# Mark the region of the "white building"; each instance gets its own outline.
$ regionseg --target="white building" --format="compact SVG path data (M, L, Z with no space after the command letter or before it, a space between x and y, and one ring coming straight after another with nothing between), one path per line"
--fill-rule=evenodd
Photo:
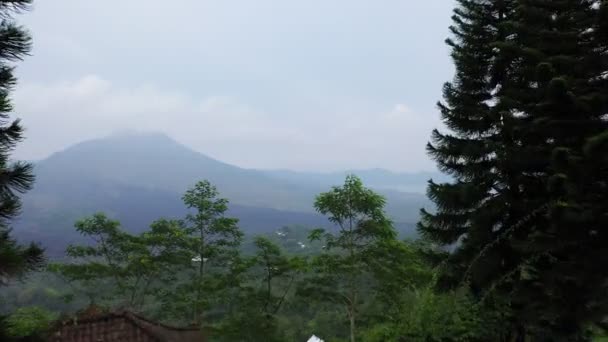
M318 337L314 335L312 335L308 340L307 342L324 342L323 340Z

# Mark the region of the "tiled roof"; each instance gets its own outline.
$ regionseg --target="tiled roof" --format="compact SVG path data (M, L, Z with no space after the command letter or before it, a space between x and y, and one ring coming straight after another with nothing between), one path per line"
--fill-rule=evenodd
M89 312L84 312L76 318L58 323L52 331L48 341L55 342L201 342L205 341L200 329L180 328L172 327L151 321L128 311L109 313L91 313L89 309Z

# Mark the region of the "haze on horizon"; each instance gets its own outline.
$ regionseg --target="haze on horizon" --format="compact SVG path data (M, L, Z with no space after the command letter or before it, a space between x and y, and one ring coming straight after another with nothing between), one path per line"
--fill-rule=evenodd
M32 32L34 39L33 55L17 66L18 85L14 96L16 112L26 127L26 139L18 148L15 157L34 161L76 143L126 130L162 132L193 149L217 159L246 168L330 171L349 169L382 168L398 171L435 170L424 149L432 129L441 125L435 103L441 98L441 85L452 77L453 70L444 40L447 36L453 1L437 0L419 1L319 0L275 1L182 0L178 6L168 6L166 1L112 0L102 2L56 0L36 2L33 11L20 17L18 21Z

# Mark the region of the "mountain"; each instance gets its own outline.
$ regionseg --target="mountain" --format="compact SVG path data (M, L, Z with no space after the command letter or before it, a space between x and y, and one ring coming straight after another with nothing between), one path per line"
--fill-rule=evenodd
M283 184L261 173L232 166L208 157L192 150L161 134L153 133L116 135L106 138L83 142L51 156L36 165L37 183L37 190L43 191L69 188L75 192L86 182L119 184L173 192L182 193L198 180L207 179L217 186L223 195L234 202L254 206L288 210L300 210L311 203L312 197L301 198L300 191L287 183Z
M312 205L315 195L343 182L343 176L323 181L309 179L287 178L272 172L245 169L224 163L194 151L161 134L147 133L143 134L124 134L83 142L35 163L36 183L34 189L23 197L24 203L23 214L16 224L15 232L21 239L41 241L50 248L52 253L61 251L66 243L78 240L72 225L77 219L95 212L102 211L121 221L125 229L135 232L145 230L151 222L161 217L170 218L182 218L185 211L180 199L183 192L200 180L206 179L216 185L222 196L230 200L230 215L240 219L242 228L248 233L269 232L286 225L327 226L327 220L314 212ZM411 235L420 207L429 205L426 198L421 194L382 189L388 201L387 210L397 223L398 228Z
M360 177L367 186L378 189L393 190L403 192L422 193L426 193L427 182L431 179L437 182L444 182L449 180L449 177L441 173L435 172L398 173L383 169L364 169L362 170L350 170L338 172L323 173L307 172L300 172L288 170L258 170L262 173L275 179L304 184L312 184L326 186L338 184L343 181L346 175L350 174L354 174Z

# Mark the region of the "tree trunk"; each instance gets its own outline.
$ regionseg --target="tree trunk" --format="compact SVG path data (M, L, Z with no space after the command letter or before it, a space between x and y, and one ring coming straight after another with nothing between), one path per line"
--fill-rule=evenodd
M197 282L195 310L195 323L200 327L202 323L202 307L201 303L203 291L202 286L203 279L205 270L204 251L205 234L204 229L204 225L199 228L200 235L199 256L200 259L198 273Z
M354 307L351 307L349 310L350 330L350 342L355 342L355 333L356 327L355 316Z
M520 326L517 326L511 338L511 341L514 342L526 342L527 338L526 337L526 330L524 326L518 325Z

